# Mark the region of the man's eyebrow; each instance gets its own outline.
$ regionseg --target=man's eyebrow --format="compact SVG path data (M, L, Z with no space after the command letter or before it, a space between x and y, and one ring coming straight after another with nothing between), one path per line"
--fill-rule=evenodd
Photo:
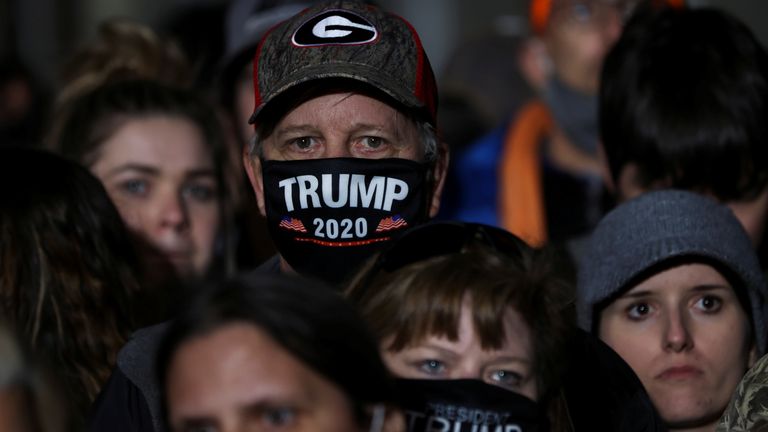
M316 131L316 128L312 126L303 124L297 125L290 125L276 128L273 133L273 134L278 136L283 135L299 133L308 133Z

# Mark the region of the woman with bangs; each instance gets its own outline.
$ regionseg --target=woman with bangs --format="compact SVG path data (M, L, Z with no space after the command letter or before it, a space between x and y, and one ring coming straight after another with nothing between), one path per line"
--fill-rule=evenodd
M545 303L543 298L553 296L557 286L540 275L523 273L519 263L504 258L480 246L475 246L473 251L428 259L415 264L360 293L359 285L349 290L349 297L359 303L362 311L381 338L385 361L396 375L409 378L474 378L518 392L536 401L552 385L545 377L557 369L556 365L535 361L534 350L553 349L549 347L536 347L528 324L537 312L561 318L547 321L548 333L562 337L567 322L561 315L548 311L557 302ZM541 290L542 296L533 296L529 291Z
M356 305L378 339L385 364L397 378L410 431L431 430L583 430L657 430L657 418L641 385L626 364L597 340L576 329L571 286L556 274L554 256L530 247L514 235L494 227L470 223L436 222L412 229L361 270L346 291L346 297ZM583 406L588 395L596 406L601 404L598 416ZM473 414L461 417L460 412Z

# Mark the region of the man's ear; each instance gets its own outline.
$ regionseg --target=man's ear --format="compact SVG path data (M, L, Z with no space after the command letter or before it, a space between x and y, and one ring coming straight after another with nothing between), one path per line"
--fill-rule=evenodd
M242 155L243 163L251 185L255 194L256 199L259 210L262 216L266 217L263 184L261 161L259 157L252 156L248 150L244 150Z
M432 171L433 179L433 189L431 197L429 212L430 218L435 217L439 211L442 193L446 178L449 161L450 157L447 143L441 140L438 144L438 153L436 161Z

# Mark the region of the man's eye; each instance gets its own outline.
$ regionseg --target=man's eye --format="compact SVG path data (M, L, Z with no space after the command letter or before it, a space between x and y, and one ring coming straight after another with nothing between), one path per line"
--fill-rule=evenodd
M695 307L700 310L707 313L716 313L721 309L723 302L718 296L707 295L702 297L695 303Z
M131 195L144 196L148 193L149 189L149 185L147 181L139 179L130 179L120 183L119 186L121 190Z
M653 310L652 306L647 303L642 302L638 302L631 305L627 308L627 316L632 320L641 320L647 317Z
M270 427L284 427L293 423L296 419L296 410L289 407L276 407L274 408L270 408L264 409L261 416L264 424Z
M301 137L293 140L292 143L294 146L301 150L305 150L309 148L313 145L314 141L313 138L309 137Z
M522 376L515 372L507 370L497 370L492 372L490 377L491 383L502 386L510 388L516 388L520 386L522 382Z
M384 144L384 139L379 137L371 136L369 136L364 138L364 143L367 147L371 148L376 149L380 147Z
M445 371L445 367L444 363L438 360L432 359L427 359L419 362L419 369L424 372L430 375L440 375Z

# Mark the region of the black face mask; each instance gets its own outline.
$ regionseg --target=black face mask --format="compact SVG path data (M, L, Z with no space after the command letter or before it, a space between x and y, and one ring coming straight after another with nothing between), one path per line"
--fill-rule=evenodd
M427 380L397 379L396 383L401 405L405 409L407 432L544 432L549 430L547 418L539 404L517 393L477 380Z
M428 164L397 158L386 159L332 158L294 161L261 161L268 228L280 254L294 270L303 275L310 276L335 284L342 282L357 270L364 261L407 228L426 220L428 188L427 183Z

